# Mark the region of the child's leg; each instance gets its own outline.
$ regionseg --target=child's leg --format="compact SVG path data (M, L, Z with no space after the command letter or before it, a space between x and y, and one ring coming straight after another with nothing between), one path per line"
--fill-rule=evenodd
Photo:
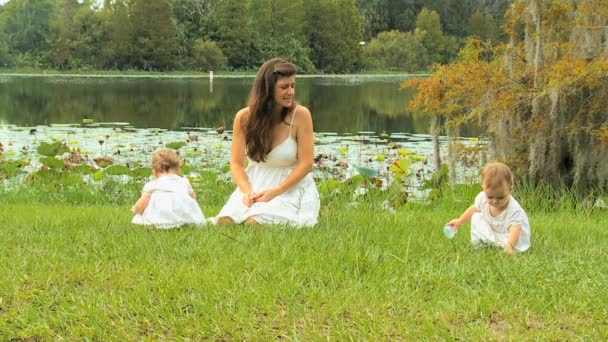
M486 244L497 245L497 241L496 234L493 230L491 226L483 219L483 215L480 213L474 213L471 219L471 239L472 245L476 246L482 244Z

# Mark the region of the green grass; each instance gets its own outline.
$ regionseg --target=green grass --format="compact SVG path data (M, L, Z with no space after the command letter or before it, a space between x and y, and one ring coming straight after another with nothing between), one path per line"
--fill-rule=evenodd
M188 228L166 231L130 226L131 215L125 203L112 206L41 203L28 204L24 198L0 203L0 340L56 340L60 339L125 340L249 340L262 341L286 338L293 340L413 340L424 339L501 340L599 340L608 337L608 269L606 251L608 212L597 210L582 212L575 210L529 212L532 229L532 249L512 258L493 248L474 249L469 244L469 226L463 227L454 240L446 240L441 229L444 223L460 214L470 202L442 202L437 205L408 204L393 214L360 205L354 209L325 198L318 227L311 229L286 229L282 227L226 227ZM219 203L207 204L200 198L206 216L218 213Z

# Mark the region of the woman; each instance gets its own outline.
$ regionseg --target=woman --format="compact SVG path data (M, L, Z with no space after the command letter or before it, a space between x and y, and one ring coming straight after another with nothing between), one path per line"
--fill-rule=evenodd
M283 59L275 58L264 63L259 69L246 107L237 112L234 121L230 164L232 177L237 187L217 216L210 220L215 223L226 224L235 223L258 224L286 224L299 227L316 225L320 206L319 196L311 173L314 156L314 143L312 119L309 109L294 102L296 67ZM246 155L250 164L245 169Z

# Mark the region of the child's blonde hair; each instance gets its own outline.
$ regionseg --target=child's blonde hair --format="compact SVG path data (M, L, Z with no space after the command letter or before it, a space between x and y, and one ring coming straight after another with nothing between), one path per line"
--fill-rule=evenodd
M178 155L173 149L163 148L156 151L153 156L152 161L152 167L154 171L159 172L167 172L171 170L176 170L180 168L180 161Z
M513 184L513 175L510 169L506 164L499 162L494 162L486 165L482 171L482 184L487 188L495 188L505 183L511 188Z

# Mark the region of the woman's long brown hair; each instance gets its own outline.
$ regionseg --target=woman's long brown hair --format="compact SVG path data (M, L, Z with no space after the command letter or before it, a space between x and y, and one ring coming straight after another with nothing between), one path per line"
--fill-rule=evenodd
M250 159L257 162L265 161L267 156L271 152L272 144L273 110L275 106L274 95L274 86L279 78L292 76L296 74L296 66L280 58L274 58L264 63L258 71L251 91L248 103L249 111L249 115L245 125L246 144L247 154ZM297 103L293 102L291 108L283 108L281 114L281 120L284 120L288 113L294 109Z

